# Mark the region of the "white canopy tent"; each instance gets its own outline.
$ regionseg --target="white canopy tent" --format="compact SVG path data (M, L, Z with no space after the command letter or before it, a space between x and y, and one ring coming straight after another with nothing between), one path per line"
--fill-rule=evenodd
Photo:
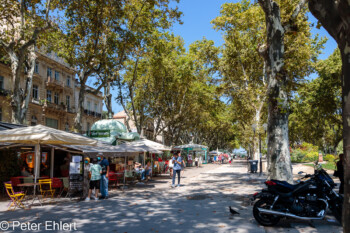
M85 137L81 135L75 134L60 130L55 129L41 125L37 125L35 126L30 126L26 127L0 131L0 142L30 144L34 145L39 144L50 144L55 145L59 144L78 145L88 145L95 146L99 141Z
M130 145L137 146L144 146L152 148L154 150L149 150L149 152L161 154L163 150L164 151L170 151L171 149L171 148L164 145L160 143L155 142L144 138L142 138L142 139L127 143ZM146 152L144 152L144 160L143 160L145 163ZM151 163L152 161L152 156L151 158ZM155 152L155 151L159 151L160 152ZM143 164L144 166L146 165L144 164Z
M94 146L82 145L62 145L65 147L76 150L80 151L84 154L89 156L90 157L95 157L100 153L107 157L125 157L131 154L143 153L144 152L149 151L155 153L161 153L161 151L156 150L152 148L145 146L136 146L127 144L123 144L115 146L99 142L98 144Z
M212 155L218 155L224 153L219 151L218 151L214 150L216 151L210 151L209 154Z
M208 147L203 145L195 144L190 143L190 144L181 145L173 147L173 149L187 149L189 148L194 151L198 150L199 151L203 149L207 149Z
M164 145L160 143L156 142L146 139L142 138L142 139L134 141L128 143L129 145L138 146L145 146L155 149L153 150L164 151L170 151L171 149L171 148ZM151 150L150 152L152 152Z

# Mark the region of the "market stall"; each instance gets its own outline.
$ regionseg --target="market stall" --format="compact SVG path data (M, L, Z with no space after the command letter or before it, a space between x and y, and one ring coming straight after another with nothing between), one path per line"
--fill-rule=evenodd
M175 150L182 150L186 153L187 159L187 163L191 166L193 165L193 161L195 156L198 156L200 159L200 163L206 164L208 162L207 157L207 153L208 147L203 145L195 144L191 143L189 144L176 146L172 148ZM204 156L204 160L203 158Z
M153 151L148 151L152 153L149 154L152 166L154 171L152 174L160 174L164 172L165 170L165 163L164 161L160 161L155 157L161 157L161 154L166 151L170 151L172 149L171 148L160 143L156 142L146 139L143 138L141 139L130 142L128 142L129 145L138 146L146 146L158 151L160 153L156 153ZM144 157L142 160L143 165L145 165L146 157L146 153L144 153Z
M34 183L37 183L37 179L40 175L40 164L42 160L40 150L41 145L60 145L65 144L70 145L74 144L81 145L89 145L93 146L97 144L97 140L90 139L80 135L67 132L55 129L41 125L35 125L37 126L32 126L0 131L0 142L29 145L34 146L34 152L33 156L34 166ZM52 151L51 156L54 157L54 153ZM55 161L52 157L50 161ZM34 186L34 193L36 189Z

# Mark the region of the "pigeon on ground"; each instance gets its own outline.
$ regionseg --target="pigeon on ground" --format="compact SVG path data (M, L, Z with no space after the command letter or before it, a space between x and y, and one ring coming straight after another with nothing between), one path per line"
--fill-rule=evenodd
M231 208L231 206L229 206L229 210L232 215L238 214L239 216L239 213Z

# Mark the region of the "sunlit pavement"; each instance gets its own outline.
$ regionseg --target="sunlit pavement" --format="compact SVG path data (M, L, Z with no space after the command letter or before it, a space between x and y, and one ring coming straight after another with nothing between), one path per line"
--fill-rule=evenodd
M201 168L189 168L185 172L181 188L170 188L171 180L167 177L158 177L146 185L138 185L123 192L119 190L111 192L111 197L107 200L84 202L73 201L40 207L34 207L30 210L20 210L12 212L0 212L0 228L2 221L10 221L9 230L12 230L13 224L24 223L37 223L42 225L37 232L43 232L51 230L56 223L54 232L64 232L62 224L76 232L204 232L328 232L342 232L339 224L322 221L313 222L303 221L283 221L276 227L265 228L257 224L252 215L252 207L249 200L251 194L260 190L263 186L264 177L259 177L259 174L248 174L245 161L236 161L231 165L205 165ZM240 215L231 216L228 206L232 206ZM23 231L17 226L15 232L33 232L29 230Z

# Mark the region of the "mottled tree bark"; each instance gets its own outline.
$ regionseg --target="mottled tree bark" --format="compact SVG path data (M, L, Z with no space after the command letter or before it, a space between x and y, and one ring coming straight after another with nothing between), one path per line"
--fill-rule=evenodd
M108 113L108 118L111 119L113 118L112 107L112 94L110 92L111 85L110 82L107 82L106 86L104 88L105 95L104 99L105 103Z
M78 105L75 119L74 120L74 125L75 131L81 133L82 131L82 117L84 113L84 104L85 92L85 88L84 84L81 84L79 92L78 101Z
M11 100L11 104L12 112L11 122L15 124L20 124L24 123L20 120L21 96L23 91L20 86L21 72L23 69L24 59L25 61L24 55L22 55L18 56L15 52L14 50L9 50L8 53L10 57L11 63L12 80L13 84Z
M286 88L287 86L287 80L286 73L284 70L284 41L285 29L282 25L279 6L276 2L268 0L260 0L259 3L265 14L267 34L267 45L261 46L259 51L265 60L268 86L267 94L268 104L268 126L267 130L268 144L268 175L269 179L275 179L288 181L289 183L293 183L292 165L291 163L289 147L288 126L288 117L289 113Z

